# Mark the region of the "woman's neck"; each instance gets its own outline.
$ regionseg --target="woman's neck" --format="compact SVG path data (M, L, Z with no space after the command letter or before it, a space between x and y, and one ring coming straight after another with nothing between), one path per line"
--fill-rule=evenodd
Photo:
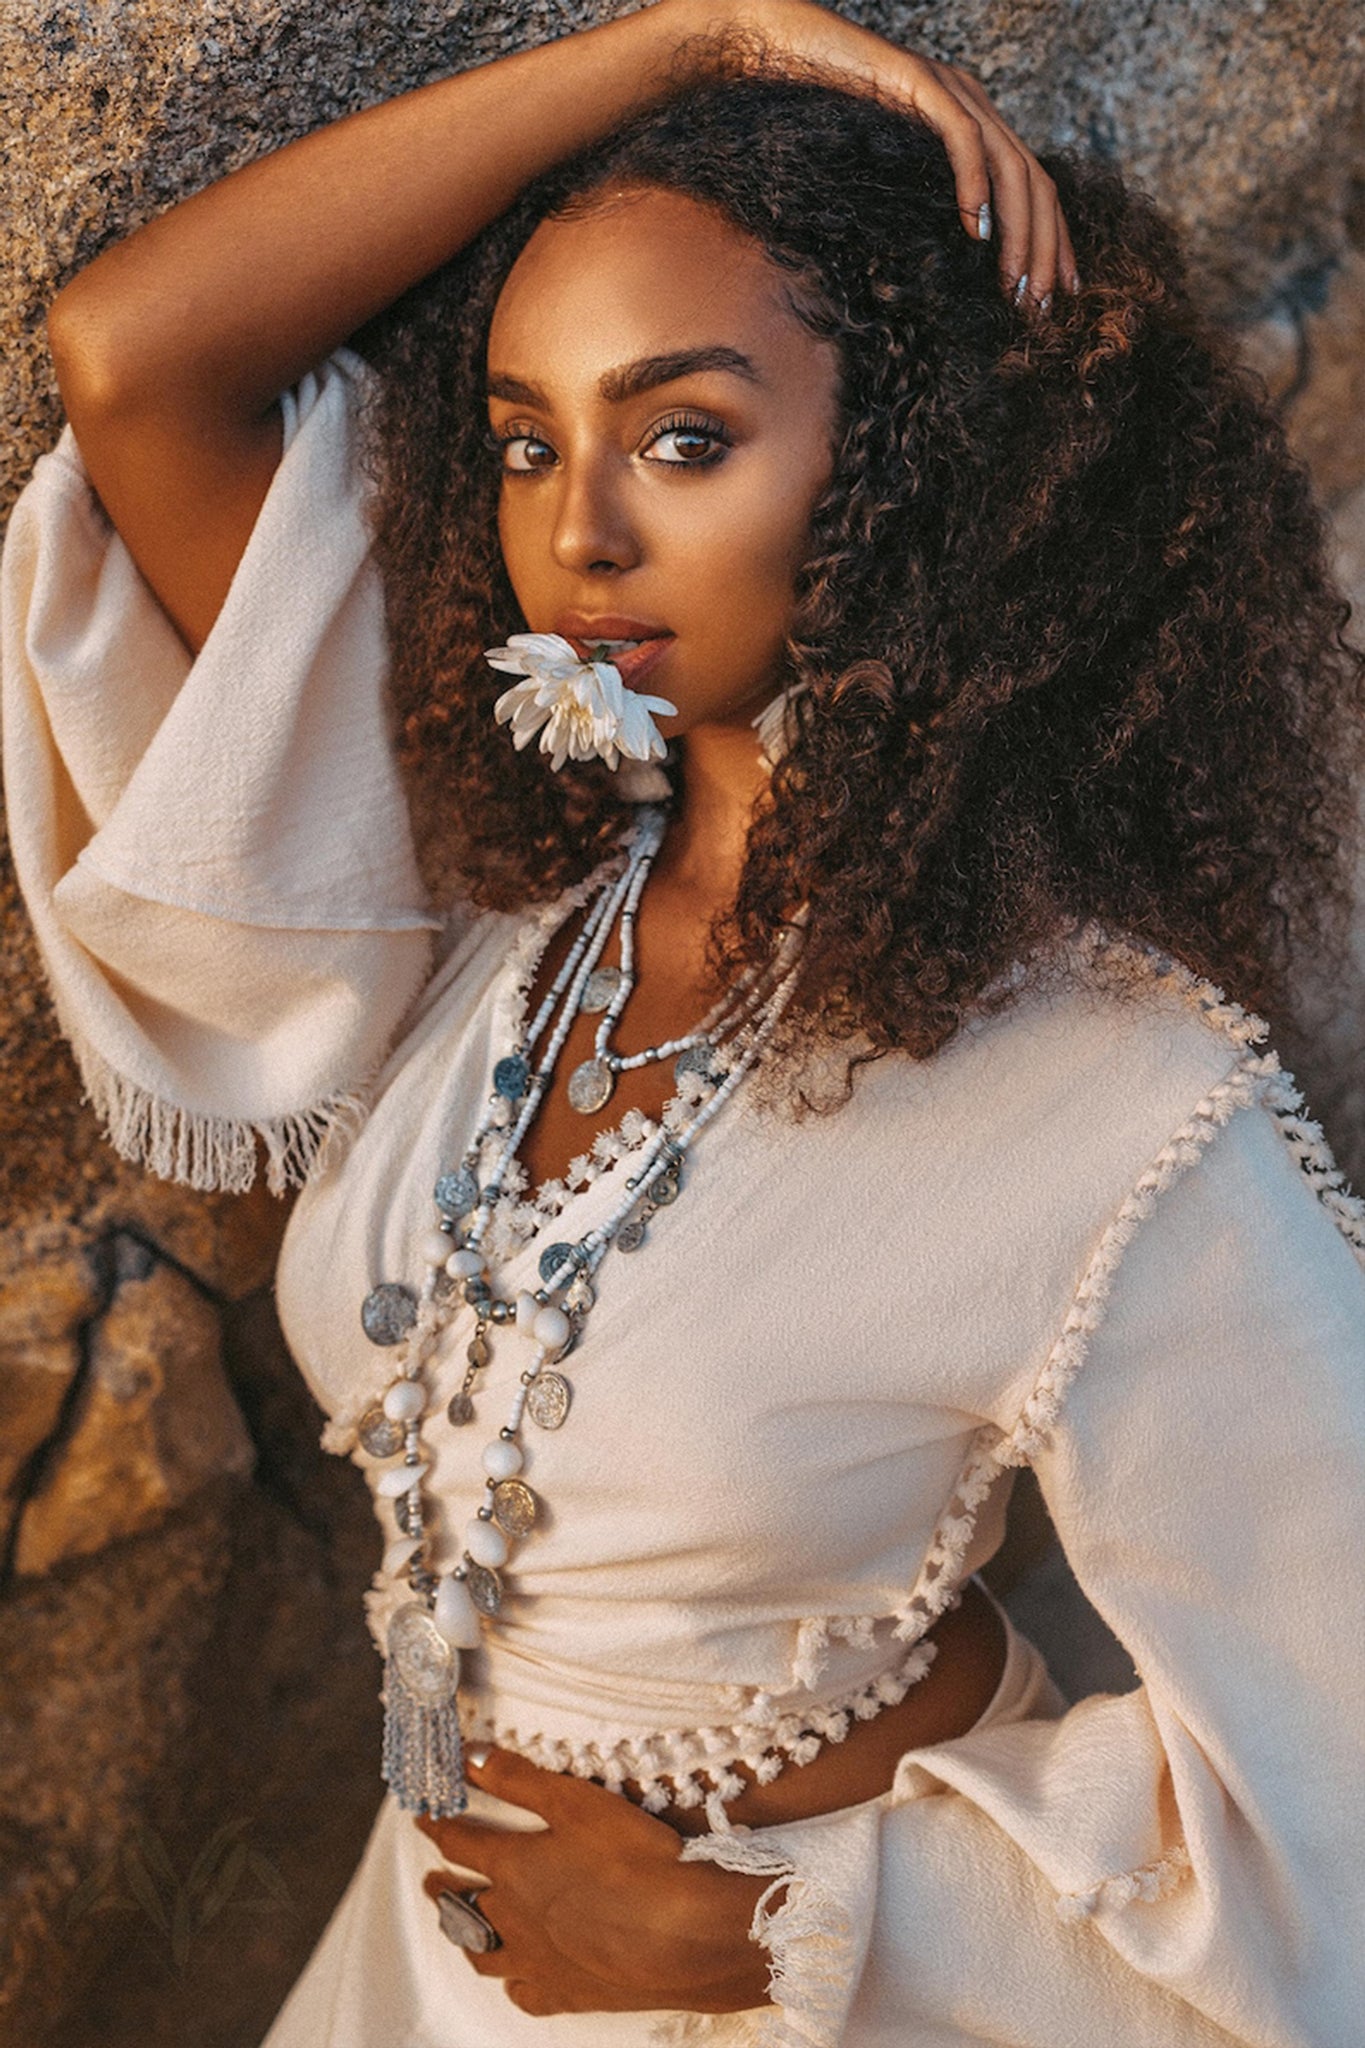
M758 801L766 791L768 778L753 731L746 726L716 725L696 728L686 736L682 802L667 834L650 883L654 893L690 897L707 920L734 900L743 866L748 833Z

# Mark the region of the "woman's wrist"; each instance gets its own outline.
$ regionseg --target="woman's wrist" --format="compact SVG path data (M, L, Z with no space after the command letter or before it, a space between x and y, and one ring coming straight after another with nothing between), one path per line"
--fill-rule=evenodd
M768 1957L750 1935L755 1910L772 1879L728 1871L713 1863L679 1861L669 1886L660 1888L649 1901L647 1928L642 1929L642 1948L667 1959L667 1975L678 1982L680 2005L687 2009L718 2012L749 2009L769 2002Z

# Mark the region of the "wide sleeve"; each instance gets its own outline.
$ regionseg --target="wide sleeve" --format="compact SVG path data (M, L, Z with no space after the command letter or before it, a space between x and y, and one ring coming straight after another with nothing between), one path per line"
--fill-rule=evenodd
M890 1799L830 1820L689 1845L688 1853L772 1874L775 1886L754 1927L773 1954L778 2011L757 2026L759 2039L864 2048L1006 2040L1020 2048L1228 2048L1359 2048L1365 2003L1365 1281L1362 1222L1291 1091L1280 1082L1236 1115L1164 1193L1128 1245L1068 1386L1049 1389L1047 1422L1027 1403L1019 1427L1080 1586L1131 1654L1142 1684L1129 1695L1088 1697L1061 1717L1011 1720L905 1756Z
M249 1186L262 1140L272 1187L305 1178L330 1133L361 1113L365 1086L427 973L434 918L425 903L387 720L385 626L353 445L354 406L365 366L344 352L284 399L285 451L220 615L197 658L191 659L94 497L70 428L40 465L14 511L0 575L5 791L15 863L57 1009L90 1098L122 1156L198 1188Z

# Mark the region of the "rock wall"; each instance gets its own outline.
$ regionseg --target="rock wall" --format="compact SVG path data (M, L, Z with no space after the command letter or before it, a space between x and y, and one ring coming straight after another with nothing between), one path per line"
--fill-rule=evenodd
M0 2041L67 2048L190 2042L197 2048L254 2048L346 1881L376 1805L377 1665L360 1621L360 1594L373 1564L372 1518L358 1475L317 1450L319 1418L278 1338L268 1288L282 1211L267 1198L206 1199L129 1174L101 1144L56 1031L9 873L0 882L0 1713ZM866 0L848 13L977 69L1028 137L1115 157L1183 222L1200 287L1264 376L1337 521L1343 576L1365 595L1365 17L1351 0L1146 8L1125 0L964 0L956 9ZM59 411L42 340L42 310L61 281L109 240L212 177L348 108L621 10L569 0L467 0L32 0L0 21L1 218L10 223L0 288L0 512L58 431ZM1024 1492L998 1580L1076 1686L1125 1682L1112 1645L1076 1605L1034 1496ZM1354 1146L1351 1104L1337 1089L1338 1141Z

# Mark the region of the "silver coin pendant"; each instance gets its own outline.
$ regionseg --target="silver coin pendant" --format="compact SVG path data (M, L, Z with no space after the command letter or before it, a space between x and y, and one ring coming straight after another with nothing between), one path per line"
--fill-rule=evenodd
M615 1076L605 1061L594 1058L581 1063L570 1076L567 1092L570 1106L582 1114L591 1114L605 1107L615 1089Z
M503 1599L501 1583L495 1571L472 1562L467 1565L465 1584L474 1605L479 1612L489 1617L497 1616Z
M597 968L591 973L585 986L580 1006L583 1011L591 1013L600 1013L608 1008L619 989L622 980L621 969L611 965Z
M479 1187L474 1175L465 1166L442 1174L435 1184L434 1199L438 1211L450 1221L456 1221L474 1209L479 1200Z
M541 1281L548 1286L555 1279L571 1269L571 1257L575 1249L573 1245L561 1241L550 1245L541 1253L538 1263L538 1270Z
M382 1407L376 1404L365 1413L358 1426L359 1441L368 1454L379 1459L391 1457L402 1448L404 1439L403 1425L385 1415Z
M708 1042L686 1048L677 1056L674 1065L675 1078L680 1084L686 1074L695 1073L708 1080L715 1080L714 1064L716 1056L713 1046Z
M494 1518L505 1533L519 1537L529 1534L537 1519L537 1499L531 1488L521 1479L508 1479L501 1481L492 1491L492 1503Z
M453 1697L459 1678L459 1654L448 1644L423 1606L414 1601L398 1609L390 1623L387 1638L388 1654L404 1687L424 1706L441 1706Z
M572 1398L572 1392L568 1381L554 1370L542 1370L527 1390L526 1409L532 1420L540 1429L555 1430L562 1426L568 1414Z
M627 1220L619 1227L614 1242L620 1252L631 1253L639 1249L645 1240L647 1226L643 1218L637 1216Z
M362 1326L369 1341L384 1348L399 1343L416 1322L418 1310L417 1298L413 1291L402 1283L384 1282L373 1288L365 1298L361 1311Z

